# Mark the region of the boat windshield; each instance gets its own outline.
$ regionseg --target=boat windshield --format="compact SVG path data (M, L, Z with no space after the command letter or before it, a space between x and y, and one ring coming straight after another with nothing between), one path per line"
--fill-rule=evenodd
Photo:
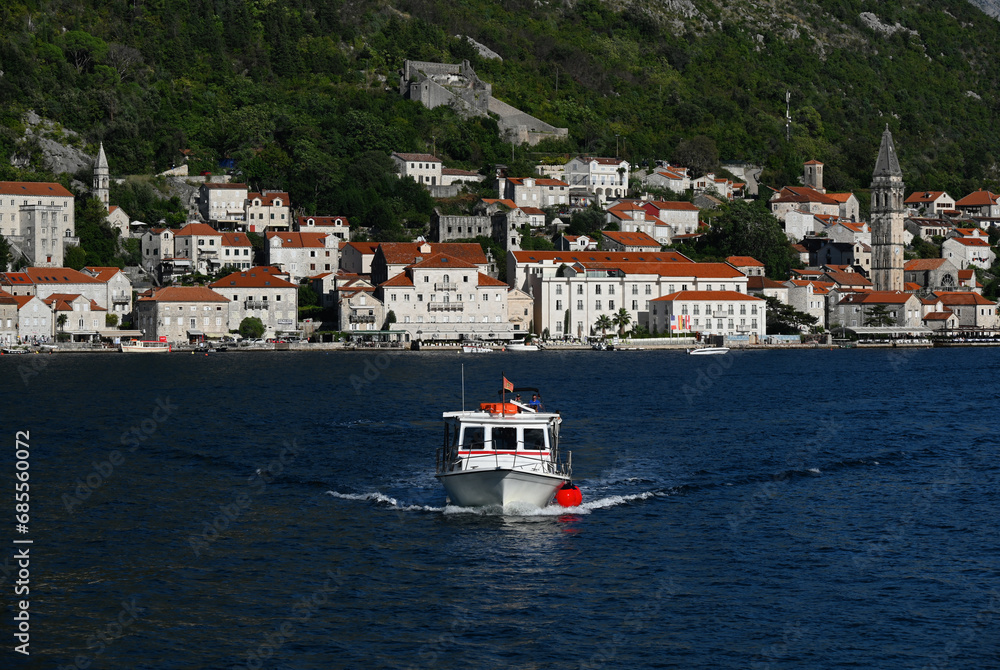
M516 450L517 444L517 429L514 427L492 427L492 433L493 449L500 451L512 451Z
M546 451L545 434L545 430L540 428L524 428L523 433L524 431L523 449L527 451Z
M485 427L481 426L464 426L462 437L462 448L466 450L473 449L482 449L484 446Z

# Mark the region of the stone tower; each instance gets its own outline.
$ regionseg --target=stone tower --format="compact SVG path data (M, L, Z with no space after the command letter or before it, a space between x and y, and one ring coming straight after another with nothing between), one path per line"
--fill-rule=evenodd
M804 164L803 182L805 186L809 187L821 193L825 193L823 182L823 170L824 164L817 160L810 160Z
M886 291L902 291L904 287L904 257L903 253L904 209L904 184L891 133L887 125L883 134L871 186L871 201L872 267L871 278L875 290Z
M101 143L98 155L94 166L93 183L93 195L104 205L106 210L110 211L109 194L109 167L103 147L103 143Z

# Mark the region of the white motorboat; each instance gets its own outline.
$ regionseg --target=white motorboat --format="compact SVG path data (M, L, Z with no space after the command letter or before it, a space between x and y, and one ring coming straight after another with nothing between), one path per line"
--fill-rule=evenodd
M731 350L727 347L703 347L689 350L688 353L692 355L717 355L726 354Z
M506 351L537 351L540 349L538 345L530 343L529 341L523 340L513 340L506 345Z
M571 480L572 460L570 451L565 461L561 458L558 445L561 416L557 413L545 412L540 402L524 403L509 400L505 402L481 403L478 410L445 412L443 416L446 426L444 446L436 451L436 476L445 487L450 503L464 507L474 507L522 503L541 508L547 505L559 489ZM538 389L520 388L513 392L532 392L538 396Z
M461 352L466 353L492 353L494 349L484 344L466 344L462 346Z
M170 352L171 348L168 342L137 340L132 340L120 343L120 351L127 353L165 353Z

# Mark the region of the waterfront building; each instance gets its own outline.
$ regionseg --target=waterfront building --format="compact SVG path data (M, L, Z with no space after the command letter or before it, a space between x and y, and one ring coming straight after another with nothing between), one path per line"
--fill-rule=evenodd
M274 337L283 334L297 331L298 287L279 276L280 271L277 267L257 266L248 269L232 273L208 285L210 289L231 300L228 315L228 330L238 330L244 318L253 317L259 318L265 327L264 337Z
M229 313L231 300L204 286L178 287L173 286L154 290L151 294L138 298L135 308L135 327L143 331L143 339L152 340L166 337L168 342L185 342L211 337L221 337L228 333L230 320Z
M682 290L651 300L650 331L662 334L685 334L699 332L703 335L720 335L726 337L746 337L750 343L762 343L766 330L766 301L762 298L732 290Z

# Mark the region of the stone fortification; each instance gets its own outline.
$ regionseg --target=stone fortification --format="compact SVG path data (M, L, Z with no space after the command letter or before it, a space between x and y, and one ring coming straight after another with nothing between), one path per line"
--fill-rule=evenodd
M568 136L568 130L550 125L493 97L491 85L479 79L467 60L459 65L406 60L400 74L399 92L403 97L421 102L426 107L433 108L443 105L450 105L460 113L471 116L495 115L502 133L514 141L533 145L548 137L560 138Z

